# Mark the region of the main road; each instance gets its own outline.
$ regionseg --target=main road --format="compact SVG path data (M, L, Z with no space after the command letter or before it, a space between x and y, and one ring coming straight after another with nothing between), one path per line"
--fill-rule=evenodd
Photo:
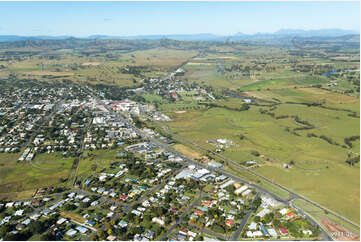
M124 122L129 124L136 132L138 135L144 139L149 140L149 142L162 148L168 152L178 156L182 158L186 163L199 167L207 169L213 172L222 174L232 179L237 182L247 184L252 187L261 192L267 194L273 198L289 206L292 206L291 201L293 199L283 199L269 191L261 187L251 183L250 182L235 176L229 173L222 169L214 168L205 164L200 163L193 160L176 151L167 145L148 135L133 125L130 124L123 118ZM322 237L326 240L333 240L331 236L324 230L322 226L319 226L322 232ZM262 176L240 165L240 168L244 169L263 179L270 182L275 185L277 184ZM100 101L107 110L120 117L120 114L115 112L102 102ZM318 223L311 217L307 214L303 213L312 223L318 226ZM221 156L220 159L224 160L233 164L235 162ZM302 199L302 196L297 195L292 192L289 193L294 196ZM282 188L284 186L277 185ZM209 151L203 148L201 148L204 150ZM288 191L288 189L284 189ZM239 166L239 164L236 165Z
M291 190L273 181L266 177L255 172L248 168L243 166L236 162L223 156L216 153L201 146L194 142L188 140L170 131L167 126L161 123L160 123L165 131L173 137L183 142L193 146L203 151L211 153L216 157L232 165L244 170L249 173L274 185L286 191L290 194L290 198L287 199L288 203L289 202L294 199L299 199L303 200L316 207L323 210L348 223L354 226L355 228L360 229L360 226L348 219L343 217L335 212L318 204L317 203L302 195L298 194Z

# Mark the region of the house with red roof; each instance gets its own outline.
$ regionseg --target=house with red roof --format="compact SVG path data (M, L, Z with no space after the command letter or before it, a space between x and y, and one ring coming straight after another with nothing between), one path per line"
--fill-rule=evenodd
M202 204L202 206L209 207L211 207L212 204L211 201L203 201Z
M188 234L188 230L184 228L180 230L179 233L187 236Z
M177 93L173 92L172 94L171 92L171 96L176 100L178 100L179 97L178 97Z
M288 234L288 230L285 228L281 226L280 225L279 230L282 235L287 235Z
M198 209L198 210L195 211L195 215L196 214L201 216L204 215L204 212Z
M225 223L226 223L227 226L232 227L234 224L234 220L232 219L227 219Z
M169 210L172 214L173 213L177 212L177 209L172 208Z

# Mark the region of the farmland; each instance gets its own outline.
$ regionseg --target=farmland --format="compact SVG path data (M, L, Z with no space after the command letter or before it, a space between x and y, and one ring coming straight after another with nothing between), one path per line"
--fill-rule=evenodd
M316 126L310 130L300 130L297 134L287 131L301 126L291 118L278 119L259 113L261 107L253 106L248 110L240 112L217 108L199 111L191 111L184 113L172 113L173 122L169 123L170 129L175 133L208 148L213 149L206 141L218 138L228 138L238 145L225 150L222 155L237 161L242 162L251 159L260 159L266 163L253 170L283 185L341 213L346 214L355 221L359 220L358 213L354 213L355 207L359 202L359 165L350 168L345 162L347 156L350 151L358 153L359 149L358 141L351 149L331 144L321 139L306 136L311 131L318 136L324 135L341 144L345 138L359 133L359 119L348 116L348 112L294 104L281 104L273 111L276 116L298 116ZM296 165L290 169L283 168L281 164L293 161ZM350 108L356 111L358 102L350 100ZM260 153L264 158L251 156L254 150ZM228 105L238 101L236 100L229 100ZM355 206L350 206L346 201L351 201ZM284 99L291 98L283 95ZM307 176L307 181L303 178ZM241 135L245 138L240 139Z
M360 231L344 219L359 225L360 199L360 132L359 75L358 56L347 51L347 45L332 51L316 43L307 50L299 50L296 46L271 42L229 43L166 41L104 41L102 45L95 41L69 40L63 45L51 42L39 42L50 49L40 49L27 45L0 51L1 83L5 89L1 93L0 166L0 199L20 199L32 197L37 188L60 187L65 190L90 194L101 194L104 200L113 199L122 204L142 205L145 198L141 193L157 194L174 186L174 190L163 199L158 195L164 206L170 201L184 199L184 207L174 202L172 212L162 208L146 212L147 218L132 220L142 209L135 213L126 207L122 218L129 220L131 230L138 230L138 225L150 228L150 213L165 214L175 213L177 217L167 220L165 227L160 219L155 229L157 239L162 239L168 229L172 230L176 227L167 223L184 216L187 229L210 223L195 206L224 195L215 192L221 183L213 179L240 179L236 184L229 187L227 192L235 199L234 191L240 184L254 187L253 194L242 211L246 214L246 208L257 193L266 193L283 201L288 207L291 203L302 210L318 210L309 214L320 224L327 219L355 232ZM222 225L227 221L220 217L208 232L226 231L225 236L239 236L241 232L236 228L246 217L232 217L232 203L222 202L218 209L209 211L217 214L224 209L229 215L229 228ZM216 173L203 182L211 181L204 196L200 183L169 181L176 175L195 173L193 177L202 176L202 166ZM83 222L84 210L78 209L79 214L61 211L60 216ZM298 226L305 230L313 227L305 222L299 222ZM178 195L185 185L197 188ZM216 168L208 168L211 160L216 163ZM303 236L293 230L292 237ZM189 220L185 215L189 212L193 218ZM157 178L157 171L165 172ZM317 206L312 206L306 200L314 202ZM279 217L279 208L273 210ZM127 234L127 238L134 238L133 234ZM294 229L290 223L283 224ZM328 216L325 209L332 211ZM196 164L201 167L192 168ZM335 213L345 218L341 219Z

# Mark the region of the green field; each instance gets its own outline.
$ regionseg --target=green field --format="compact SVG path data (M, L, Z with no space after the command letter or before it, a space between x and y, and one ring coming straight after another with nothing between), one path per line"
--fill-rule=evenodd
M354 221L359 223L359 207L360 185L359 164L350 168L345 162L350 149L342 147L344 143L343 139L350 136L359 134L359 119L348 116L348 111L331 110L318 107L308 107L301 104L279 104L274 111L277 115L296 115L314 125L314 129L297 131L299 136L285 130L287 126L290 130L302 126L291 118L277 119L260 113L259 109L265 107L252 106L248 111L235 111L222 108L212 108L207 110L193 111L188 111L184 113L170 113L175 122L168 123L172 131L209 149L213 150L216 148L206 142L211 139L226 138L232 140L235 145L225 150L223 155L236 161L241 162L252 159L265 161L255 171L326 207L339 213ZM283 99L295 100L302 97L302 93L292 90L282 91ZM340 144L339 146L331 144L322 139L313 137L307 137L307 132L312 132L318 135L325 135ZM240 99L231 99L223 103L230 107L240 106ZM282 168L282 163L289 163L292 159L297 165L289 169ZM356 141L351 151L359 153L359 142ZM358 105L353 99L349 106L355 111ZM255 150L265 157L255 157L250 153ZM326 104L331 105L333 101L327 99ZM246 137L241 140L240 135Z
M38 154L32 162L16 162L16 161L20 154L0 154L0 160L2 168L0 171L0 198L18 198L29 197L37 188L57 185L61 183L60 178L66 179L68 177L73 161L71 158L62 158L61 154L50 153L52 154Z
M84 158L80 160L78 170L77 176L81 179L84 179L97 171L100 171L105 168L109 168L109 165L117 160L122 160L120 159L116 159L116 157L118 150L114 149L115 150L102 150L88 151L84 152L83 157ZM95 166L96 170L91 169ZM89 156L88 155L88 154L93 154Z
M320 224L322 225L321 220L325 218L329 219L341 225L347 229L351 232L358 234L360 234L360 229L342 220L331 214L327 213L326 213L320 209L302 200L297 199L293 201L292 200L292 204L301 209L311 216Z

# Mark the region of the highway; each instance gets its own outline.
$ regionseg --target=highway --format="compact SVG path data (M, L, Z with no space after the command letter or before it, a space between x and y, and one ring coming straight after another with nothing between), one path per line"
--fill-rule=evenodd
M191 143L195 146L205 151L213 153L219 158L227 162L234 164L239 167L255 175L260 178L265 180L287 191L291 194L291 198L285 199L281 198L275 194L261 187L251 183L248 181L235 176L229 173L222 169L218 169L199 162L197 162L191 159L176 151L167 145L148 135L133 125L131 125L140 137L147 140L151 143L162 148L168 152L178 156L182 158L186 163L199 167L207 169L213 172L217 172L230 178L237 182L246 184L249 186L254 188L258 191L268 195L278 201L288 205L289 206L294 206L290 203L294 198L298 198L303 199L303 197L298 195L278 184L271 181L267 178L256 173L248 169L229 159L219 155L200 146L192 142ZM322 228L324 227L319 226L322 232L322 237L328 240L333 240L331 236ZM304 213L304 216L308 218L312 223L318 225L318 223L311 217L308 214ZM102 103L107 110L120 117L120 114L115 112L109 108L106 104ZM179 137L171 132L167 129L169 134L173 137ZM124 119L123 119L125 123L129 123ZM181 136L180 138L184 140Z
M316 207L317 207L325 211L350 224L354 226L355 228L360 229L359 225L358 225L346 218L345 218L331 210L322 206L302 195L298 194L287 188L269 179L268 178L257 173L248 168L241 165L239 163L225 157L205 148L176 134L175 134L169 130L167 126L161 123L160 123L166 132L182 142L189 144L197 148L206 152L212 153L214 156L224 161L248 172L255 176L264 180L286 191L290 194L290 198L286 199L288 203L294 199L300 199L305 201Z

